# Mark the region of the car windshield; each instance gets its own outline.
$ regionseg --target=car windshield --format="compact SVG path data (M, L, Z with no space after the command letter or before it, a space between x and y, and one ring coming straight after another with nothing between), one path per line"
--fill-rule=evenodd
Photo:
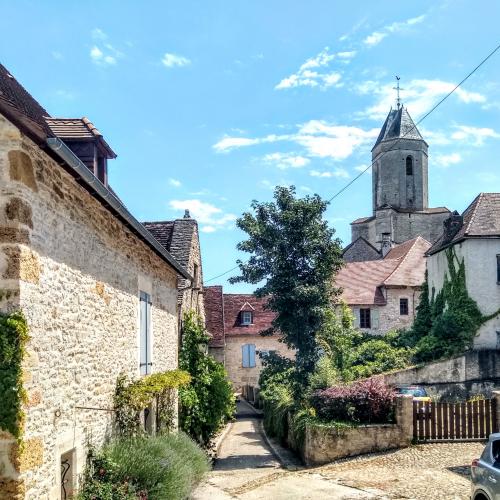
M422 388L400 388L396 390L398 393L406 395L410 395L414 397L426 397L427 395L426 391Z

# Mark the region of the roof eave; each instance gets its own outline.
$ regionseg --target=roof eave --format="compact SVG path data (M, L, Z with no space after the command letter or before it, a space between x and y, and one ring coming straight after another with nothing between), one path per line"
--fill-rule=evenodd
M130 229L151 247L179 274L186 279L192 280L193 278L189 272L175 260L171 254L158 242L142 224L133 217L120 200L109 191L88 169L81 161L61 139L55 137L46 139L47 146L69 167L69 171L79 178L79 179L91 193L98 196L106 208L122 219Z

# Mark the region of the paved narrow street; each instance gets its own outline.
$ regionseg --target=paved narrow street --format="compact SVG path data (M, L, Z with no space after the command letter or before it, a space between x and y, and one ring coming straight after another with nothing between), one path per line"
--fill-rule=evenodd
M417 445L409 448L351 458L320 467L309 469L298 467L282 466L265 441L262 429L262 421L250 405L243 401L238 404L238 416L222 443L218 459L213 470L192 496L192 500L216 500L239 499L249 500L268 499L305 499L328 498L344 500L353 499L399 499L432 500L436 499L465 500L469 498L469 465L472 459L479 456L483 447L483 443L452 443Z
M262 422L251 406L243 401L238 404L237 418L223 442L213 470L192 496L193 500L243 499L247 500L268 499L311 499L321 497L341 499L353 499L376 498L376 496L365 491L341 485L333 480L313 471L288 470L282 467L266 443L261 428Z

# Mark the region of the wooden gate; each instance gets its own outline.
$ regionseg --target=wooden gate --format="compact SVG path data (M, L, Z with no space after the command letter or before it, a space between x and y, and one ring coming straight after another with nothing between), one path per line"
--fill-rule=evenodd
M470 440L485 440L493 432L498 432L496 401L492 399L486 399L470 402L448 403L438 403L417 401L413 401L413 435L416 442L439 441Z

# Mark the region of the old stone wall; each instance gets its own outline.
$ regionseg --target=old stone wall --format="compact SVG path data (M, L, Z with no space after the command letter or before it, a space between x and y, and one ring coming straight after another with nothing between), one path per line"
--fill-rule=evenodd
M22 481L28 499L47 500L60 498L61 455L70 451L73 481L83 469L87 440L99 446L111 430L113 393L117 376L122 372L134 377L139 376L139 291L150 293L152 298L153 372L177 368L177 296L175 271L162 259L134 235L53 160L0 115L0 288L19 289L17 296L0 301L2 311L20 307L27 319L31 338L28 344L28 355L23 367L28 399L24 437L25 447L16 470L8 462L16 452L0 452L1 468L10 475L3 478L5 489L14 481ZM4 440L3 449L11 445Z
M324 464L342 458L392 449L406 447L411 444L413 436L413 409L411 396L396 397L396 424L384 424L362 425L346 429L327 428L323 426L308 425L306 428L305 439L299 451L306 465L311 466Z
M290 358L294 358L294 351L290 350L284 343L280 342L277 337L264 337L257 334L254 335L226 336L225 357L225 367L235 390L239 392L244 385L258 386L258 381L262 367L262 363L258 353L260 351L269 351L273 350L282 355ZM245 344L254 344L256 347L256 366L252 368L243 368L242 363L242 346Z
M496 350L470 351L462 356L397 371L383 375L386 383L393 386L416 385L424 386L430 395L445 401L463 400L478 394L490 397L492 390L500 385L500 351Z
M386 296L386 305L360 305L350 306L355 318L355 326L359 328L360 322L360 308L370 308L371 312L372 326L370 329L364 328L359 330L374 335L382 335L392 330L407 328L412 325L416 312L416 308L418 305L421 291L409 287L405 288L389 288L385 290ZM400 299L405 298L408 300L408 315L400 315Z

